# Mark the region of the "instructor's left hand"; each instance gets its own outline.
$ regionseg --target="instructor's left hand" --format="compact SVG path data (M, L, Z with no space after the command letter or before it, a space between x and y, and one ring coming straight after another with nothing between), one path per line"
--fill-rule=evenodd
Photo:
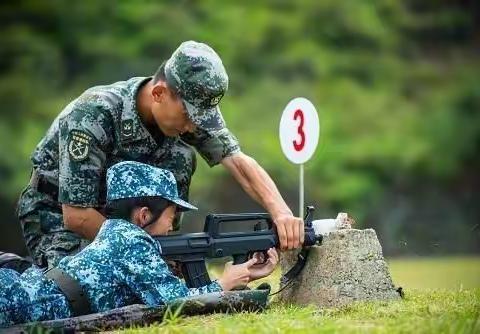
M294 217L292 213L287 213L276 216L273 220L276 227L280 242L280 248L283 250L291 250L299 247L303 245L304 239L304 223L302 218Z

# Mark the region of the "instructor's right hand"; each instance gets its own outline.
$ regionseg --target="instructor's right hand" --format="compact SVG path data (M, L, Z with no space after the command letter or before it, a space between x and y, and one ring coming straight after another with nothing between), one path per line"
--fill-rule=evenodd
M257 261L256 256L242 264L234 265L230 262L226 263L222 277L218 281L218 282L224 291L228 291L235 287L239 286L243 286L249 283L250 277L250 269Z

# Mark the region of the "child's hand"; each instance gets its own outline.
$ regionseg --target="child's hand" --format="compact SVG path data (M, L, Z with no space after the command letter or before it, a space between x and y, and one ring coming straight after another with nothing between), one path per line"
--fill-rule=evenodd
M264 263L260 263L260 261L250 267L250 281L256 280L267 276L271 274L279 261L279 257L277 252L275 248L271 248L267 251L268 259ZM258 258L263 254L259 253L255 253L253 259Z
M244 263L236 265L232 265L232 262L226 263L224 271L221 278L218 281L218 282L225 292L237 286L246 285L250 280L251 275L250 268L257 262L257 258L253 256L253 258Z

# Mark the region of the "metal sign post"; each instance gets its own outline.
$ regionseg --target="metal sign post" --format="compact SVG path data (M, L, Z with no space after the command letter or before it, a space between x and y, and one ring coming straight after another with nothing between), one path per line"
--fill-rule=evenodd
M304 164L300 164L300 169L299 188L299 217L304 217Z

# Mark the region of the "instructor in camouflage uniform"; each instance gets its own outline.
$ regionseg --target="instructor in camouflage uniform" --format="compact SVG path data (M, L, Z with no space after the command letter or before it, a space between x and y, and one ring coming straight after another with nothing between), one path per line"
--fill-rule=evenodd
M20 197L17 209L27 247L35 263L42 267L54 267L63 257L77 253L95 237L105 219L103 211L106 195L105 176L107 168L121 161L132 160L171 170L176 178L181 198L188 200L189 185L196 166L195 148L211 167L220 163L230 172L248 194L265 208L272 216L277 228L283 249L298 248L303 241L303 220L293 216L270 177L252 158L241 152L238 141L226 126L218 105L228 87L228 77L221 60L214 50L205 44L189 41L181 44L168 60L162 64L153 77L137 77L109 85L92 87L70 103L56 118L45 136L38 145L32 155L33 168L30 182Z

